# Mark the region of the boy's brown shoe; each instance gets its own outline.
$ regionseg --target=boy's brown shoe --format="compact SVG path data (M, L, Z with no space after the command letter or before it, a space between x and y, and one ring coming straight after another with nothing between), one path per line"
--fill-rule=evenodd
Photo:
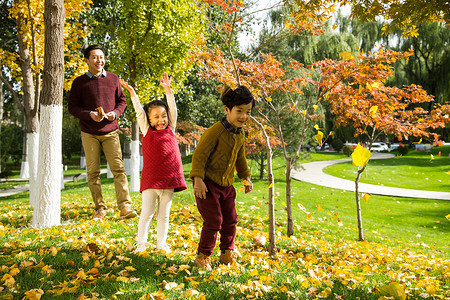
M137 212L127 206L124 206L120 211L120 215L119 219L124 219L133 218L137 216Z
M200 269L205 269L203 270L211 271L211 264L210 257L204 254L199 252L197 255L196 259L194 261L194 266L195 266Z
M99 208L101 209L98 209L95 213L92 218L93 220L97 220L101 219L106 216L106 212L103 208Z
M219 262L222 264L226 265L230 264L231 265L235 263L236 263L235 256L235 252L234 254L233 250L224 250L226 251L222 251L220 257Z

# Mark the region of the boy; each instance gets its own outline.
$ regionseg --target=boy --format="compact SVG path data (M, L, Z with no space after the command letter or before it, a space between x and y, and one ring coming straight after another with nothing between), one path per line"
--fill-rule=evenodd
M237 217L235 206L236 191L233 186L235 168L239 178L244 179L246 193L250 192L253 187L250 178L250 174L245 155L245 138L242 128L250 116L254 103L254 99L247 87L239 86L234 90L227 88L222 95L222 100L226 114L222 119L204 132L193 154L190 176L193 180L195 197L198 209L204 221L194 266L211 271L211 263L210 258L215 246L218 232L220 232L220 243L221 255L219 261L223 264L233 264L235 260L233 251L236 231Z

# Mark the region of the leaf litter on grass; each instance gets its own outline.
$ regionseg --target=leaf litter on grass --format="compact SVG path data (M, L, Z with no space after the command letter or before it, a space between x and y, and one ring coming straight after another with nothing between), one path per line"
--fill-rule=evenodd
M44 299L60 296L70 299L129 299L129 295L138 293L140 299L177 299L181 297L193 299L208 299L210 291L236 298L268 298L319 299L323 298L352 299L346 293L362 294L361 299L369 295L373 299L403 299L408 295L424 299L450 299L450 263L448 257L432 250L423 253L420 248L406 247L391 247L371 242L359 242L344 238L328 240L323 237L331 231L323 219L314 219L311 213L305 212L305 222L315 222L317 230L312 231L301 225L297 225L298 234L289 238L277 232L278 251L276 257L269 256L267 250L267 219L243 213L239 217L236 239L237 265L218 265L217 249L212 257L213 269L210 273L193 267L202 221L194 205L173 205L172 210L168 242L173 250L170 254L150 249L138 255L133 254L138 220L119 221L114 217L108 217L99 222L91 221L85 213L86 207L63 203L66 215L72 217L59 226L40 230L27 227L27 222L31 220L31 208L27 205L15 206L13 211L4 204L0 229L2 244L0 252L0 299ZM157 267L151 274L145 274L146 262ZM157 283L150 287L142 281L150 278ZM101 288L108 283L109 289ZM341 223L338 230L344 230ZM153 228L149 235L155 235ZM318 211L324 210L319 204Z

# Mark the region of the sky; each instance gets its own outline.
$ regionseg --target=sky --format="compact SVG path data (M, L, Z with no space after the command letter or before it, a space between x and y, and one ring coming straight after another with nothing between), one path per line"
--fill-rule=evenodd
M267 18L267 13L268 15L270 7L276 6L282 4L282 0L255 0L255 7L250 10L253 11L261 11L255 14L256 19L261 23L264 18ZM241 34L239 35L240 47L241 51L245 52L249 45L256 41L259 35L259 32L262 28L261 24L255 24L253 27L254 35L249 35ZM351 7L347 6L342 9L342 15L350 15L350 8Z
M282 0L255 0L255 7L250 10L253 11L260 11L254 15L257 20L257 23L261 23L266 16L269 12L269 8L273 7L273 6L282 2ZM261 24L255 24L253 27L254 35L249 35L241 34L239 35L240 45L241 51L245 51L253 42L257 40L260 31L262 27Z

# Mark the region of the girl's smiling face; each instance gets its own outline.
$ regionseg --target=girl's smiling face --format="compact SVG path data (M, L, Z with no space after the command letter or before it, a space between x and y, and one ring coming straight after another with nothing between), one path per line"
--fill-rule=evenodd
M153 129L158 130L162 130L167 128L168 124L168 115L166 110L165 107L161 106L152 107L148 114L148 117L150 121L150 125Z
M238 106L234 106L231 110L226 106L225 107L224 106L227 117L226 118L229 123L235 128L239 128L243 127L246 122L251 115L252 107L252 103L248 103L250 104L243 104Z

